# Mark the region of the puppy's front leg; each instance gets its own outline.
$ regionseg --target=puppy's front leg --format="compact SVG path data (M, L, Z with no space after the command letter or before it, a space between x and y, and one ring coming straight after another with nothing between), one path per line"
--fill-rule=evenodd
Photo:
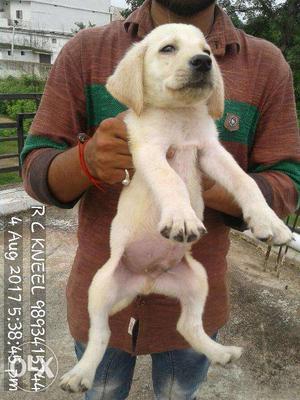
M271 240L275 244L281 244L286 243L291 240L292 236L290 231L267 204L259 188L254 180L241 169L234 159L223 147L217 139L212 138L209 144L203 150L202 148L199 159L201 170L211 177L224 187L228 192L232 194L236 201L243 211L243 216L249 227L257 238L264 240Z
M132 144L132 154L135 167L138 174L140 174L152 192L161 212L161 217L159 225L159 231L165 237L180 242L192 242L198 240L201 235L206 232L204 225L198 218L191 205L188 191L186 185L180 177L170 166L166 159L167 146L160 144L146 143Z

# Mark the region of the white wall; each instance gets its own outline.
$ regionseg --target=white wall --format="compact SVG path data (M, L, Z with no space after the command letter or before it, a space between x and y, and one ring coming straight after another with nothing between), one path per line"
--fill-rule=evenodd
M39 62L39 56L36 54L40 49L42 54L45 50L52 53L51 58L51 63L55 63L54 62L58 54L61 49L67 42L71 37L67 35L63 35L22 31L16 29L15 32L14 42L15 46L22 46L25 53L29 51L28 47L35 49L31 59L25 61ZM10 44L12 43L12 30L9 31L5 29L0 29L0 42ZM10 56L4 59L15 59L16 54L14 51L14 57ZM55 39L56 43L53 43L53 39ZM21 57L20 60L22 60L24 56ZM0 57L1 60L1 54Z
M22 55L20 49L14 49L14 55L13 59L14 61L33 62L39 62L39 55L29 50L23 50L21 51L25 54ZM12 60L12 56L8 55L8 51L12 50L7 48L8 49L0 49L0 59L7 60Z
M22 10L23 16L20 27L30 29L72 33L72 29L76 29L75 22L83 22L87 27L90 22L98 26L106 24L110 22L110 13L111 0L27 0L10 0L9 6L2 5L8 8L8 13L1 13L0 18L4 19L0 22L0 26L7 26L7 22L4 21L5 17L14 20L16 19L16 10ZM0 1L0 9L2 0Z
M7 7L8 12L0 14L0 43L5 43L10 45L12 42L12 27L8 27L7 23L8 19L16 19L16 10L23 10L23 18L21 23L16 26L14 41L15 46L23 46L22 50L25 51L25 56L21 56L17 48L15 48L14 57L8 56L7 51L1 51L0 45L0 59L15 60L35 62L39 62L38 52L47 51L51 53L51 62L53 64L61 49L70 38L72 30L77 28L74 22L83 22L87 27L90 22L95 25L99 26L109 23L111 19L109 12L110 10L111 0L14 0L0 0L0 6ZM5 6L5 1L9 1L9 6ZM52 42L55 38L56 43Z
M110 6L110 0L88 0L84 1L74 0L70 1L62 0L52 1L40 0L40 1L31 1L31 7L32 29L44 30L60 32L70 32L74 29L76 29L75 22L83 22L87 27L90 22L99 26L110 22L109 8Z
M51 66L46 64L42 64L29 62L11 61L7 60L0 60L0 78L4 78L10 75L17 77L24 75L35 75L45 80L49 73Z
M70 32L76 28L75 22L82 22L86 25L88 25L89 21L93 24L100 25L108 24L110 20L109 15L105 14L93 13L88 11L69 9L58 7L54 7L49 5L37 4L32 4L32 29L45 30L49 31L64 32Z
M10 0L10 18L14 20L17 19L16 12L18 10L22 10L23 18L24 21L30 21L31 17L31 2L29 1L22 1L21 4L19 0Z

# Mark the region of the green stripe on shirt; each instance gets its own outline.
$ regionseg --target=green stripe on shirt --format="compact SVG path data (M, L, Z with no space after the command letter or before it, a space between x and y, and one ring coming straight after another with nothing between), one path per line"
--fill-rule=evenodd
M25 158L30 151L34 149L43 148L52 148L62 150L66 150L69 146L65 143L59 143L45 136L33 135L28 135L21 153L20 156L21 165L23 165Z
M256 173L267 171L274 171L281 172L290 177L294 183L298 193L298 200L297 209L299 209L300 207L300 162L294 161L285 160L274 164L272 165L260 165L250 171Z
M221 141L238 142L250 146L252 145L259 117L259 113L257 107L246 103L232 100L225 100L225 111L223 117L217 123L219 133ZM104 119L114 117L119 113L127 110L127 107L122 104L112 97L103 84L93 84L85 87L86 104L88 125L89 128L99 125ZM235 118L236 124L231 126L230 123L232 117Z
M88 128L99 125L104 119L114 117L128 108L122 104L115 99L110 94L106 89L104 85L100 84L93 84L85 87L86 105Z
M248 145L250 149L253 143L258 121L259 117L259 113L258 108L250 104L233 100L225 100L225 110L222 118L217 121L217 125L220 139L227 142L237 142L246 145ZM231 125L231 120L234 122Z

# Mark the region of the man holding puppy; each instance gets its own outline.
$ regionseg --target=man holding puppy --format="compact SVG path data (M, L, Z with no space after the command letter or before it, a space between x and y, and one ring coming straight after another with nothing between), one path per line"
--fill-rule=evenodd
M124 178L127 182L134 172L122 115L125 108L108 94L105 88L106 81L130 45L140 40L156 26L170 22L181 22L195 25L203 31L223 73L226 91L225 112L218 125L222 142L240 164L256 181L271 207L281 216L291 213L297 206L300 184L300 147L296 119L291 72L278 49L269 43L249 36L234 28L228 16L212 0L146 0L144 4L124 21L118 21L104 27L82 31L64 47L51 72L41 104L22 154L24 162L23 175L27 192L42 202L64 208L71 208L80 200L78 238L79 244L67 288L68 320L78 358L82 355L87 338L89 319L87 309L87 294L90 283L97 270L109 257L109 230ZM209 363L204 356L193 351L175 329L181 307L177 300L156 295L137 297L131 305L110 319L111 337L109 347L97 371L94 387L87 393L87 399L126 399L129 392L137 354L151 354L153 363L153 382L156 399L195 399L197 390L206 376ZM241 212L226 191L206 178L204 196L206 205L205 224L209 233L193 246L193 254L207 269L210 290L203 319L206 332L215 338L217 331L227 322L229 309L226 281L226 256L229 245L228 236L229 226L241 226ZM167 157L173 157L171 148ZM83 131L90 139L83 135L77 135Z

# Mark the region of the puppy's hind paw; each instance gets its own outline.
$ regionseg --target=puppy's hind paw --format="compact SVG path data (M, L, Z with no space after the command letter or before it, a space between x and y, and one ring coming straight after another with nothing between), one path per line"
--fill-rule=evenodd
M71 393L84 392L91 389L93 382L94 376L91 372L78 367L78 365L71 370L67 373L62 376L59 386L63 390Z
M241 347L231 346L222 346L222 350L219 351L215 353L211 360L213 363L218 364L225 365L233 361L237 360L241 357L243 349Z

